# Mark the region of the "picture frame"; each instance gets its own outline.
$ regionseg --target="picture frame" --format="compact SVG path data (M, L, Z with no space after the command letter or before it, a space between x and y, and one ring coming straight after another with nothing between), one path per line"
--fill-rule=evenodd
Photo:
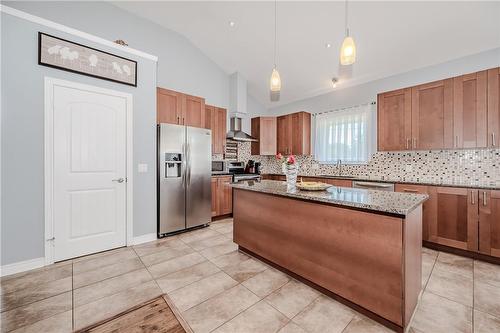
M38 64L44 66L114 82L137 87L137 61L123 57L78 43L41 32L38 32Z

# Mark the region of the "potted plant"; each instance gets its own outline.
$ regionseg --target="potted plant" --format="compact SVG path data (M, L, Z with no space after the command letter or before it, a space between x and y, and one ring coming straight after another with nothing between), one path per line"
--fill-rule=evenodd
M298 165L296 159L294 155L290 155L286 157L280 153L276 154L276 158L282 165L282 170L286 177L287 190L295 189L297 180L298 169Z

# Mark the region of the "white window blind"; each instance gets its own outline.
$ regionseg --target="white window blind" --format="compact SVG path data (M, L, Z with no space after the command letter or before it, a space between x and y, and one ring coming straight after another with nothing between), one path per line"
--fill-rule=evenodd
M334 163L340 160L344 163L349 164L357 164L366 163L375 151L376 143L376 119L375 106L371 103L354 107L317 114L315 117L315 159L321 163Z

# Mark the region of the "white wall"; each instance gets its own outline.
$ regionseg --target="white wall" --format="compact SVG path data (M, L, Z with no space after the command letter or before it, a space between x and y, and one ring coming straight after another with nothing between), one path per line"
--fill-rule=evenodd
M269 114L278 115L299 111L305 111L313 113L346 107L368 102L375 101L378 93L411 86L481 70L500 66L500 47L492 50L474 55L435 65L374 81L364 84L343 89L340 87L330 93L321 95L314 97L301 100L281 106L269 109Z

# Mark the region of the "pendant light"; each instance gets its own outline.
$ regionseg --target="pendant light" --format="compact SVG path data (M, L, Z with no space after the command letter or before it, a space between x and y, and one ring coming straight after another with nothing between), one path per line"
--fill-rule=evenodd
M275 8L274 41L274 68L273 68L270 80L270 87L271 95L275 95L280 93L281 87L281 81L279 73L277 69L276 61L277 57L277 0L275 0ZM273 96L271 99L273 100Z
M356 47L353 38L349 36L348 19L348 4L347 0L346 0L345 5L345 31L346 35L342 44L340 54L340 61L341 65L352 65L356 60Z

